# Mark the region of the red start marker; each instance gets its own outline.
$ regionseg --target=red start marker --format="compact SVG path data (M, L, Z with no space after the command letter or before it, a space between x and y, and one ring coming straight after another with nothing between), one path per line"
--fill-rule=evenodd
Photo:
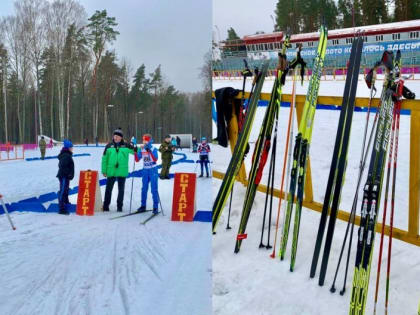
M196 208L196 173L175 173L174 187L173 192L172 214L171 221L186 221L190 222L193 221Z
M98 172L96 171L86 170L88 171L81 171L79 179L79 186L77 203L76 214L81 215L85 215L92 216L97 211L101 211L102 205L102 201L100 188L99 183Z
M247 234L238 234L237 236L237 240L242 240L247 238Z

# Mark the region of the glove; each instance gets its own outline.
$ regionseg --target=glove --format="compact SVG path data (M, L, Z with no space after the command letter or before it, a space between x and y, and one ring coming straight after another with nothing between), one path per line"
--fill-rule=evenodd
M150 152L152 148L152 145L149 143L148 142L145 146L146 151Z
M138 148L135 144L134 148L134 152L136 152L137 154L138 150Z

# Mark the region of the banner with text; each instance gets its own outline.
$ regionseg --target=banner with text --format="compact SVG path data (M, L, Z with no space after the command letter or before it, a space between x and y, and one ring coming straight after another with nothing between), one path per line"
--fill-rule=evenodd
M79 184L77 203L76 214L81 215L85 215L92 216L97 211L101 211L102 205L101 191L99 184L98 172L96 171L87 170L87 171L80 171Z
M173 193L172 214L171 221L185 221L189 222L193 221L196 208L196 173L175 173Z

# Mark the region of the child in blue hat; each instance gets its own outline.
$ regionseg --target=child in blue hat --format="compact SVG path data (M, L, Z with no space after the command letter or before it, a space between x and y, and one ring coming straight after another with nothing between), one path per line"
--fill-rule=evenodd
M58 198L59 202L59 214L70 215L66 207L70 202L68 198L69 190L69 185L70 181L74 178L74 162L72 157L73 147L73 143L69 140L64 140L64 144L62 149L59 155L58 154L59 163L58 165L59 169L56 177L58 178L60 185L60 189Z

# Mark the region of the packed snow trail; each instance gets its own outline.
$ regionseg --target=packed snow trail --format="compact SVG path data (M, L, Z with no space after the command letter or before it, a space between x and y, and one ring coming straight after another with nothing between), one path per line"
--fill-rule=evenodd
M177 314L211 314L211 229L209 223L176 223L170 221L173 180L159 180L159 191L166 216L160 215L144 225L138 224L149 215L141 214L115 220L108 220L115 215L117 189L115 187L109 213L98 213L91 217L83 217L72 214L68 216L47 213L15 212L11 214L17 227L16 231L11 230L5 216L0 216L0 301L0 314L65 314ZM55 179L58 160L30 162L16 161L0 163L0 186L8 203L56 190L59 182ZM78 184L78 176L81 169L99 169L103 148L74 148L78 152L89 152L93 157L83 157L76 161L76 177L71 184L72 188ZM197 210L209 210L211 181L207 179L197 179ZM141 179L134 178L133 210L140 204ZM180 163L171 167L171 173L178 171L194 171L195 163ZM124 210L128 211L131 184L131 178L126 183ZM182 150L190 160L196 160L196 155ZM28 150L28 156L38 156L38 152ZM70 195L70 201L75 204L77 195ZM141 167L136 164L136 171ZM102 195L105 187L101 187Z

